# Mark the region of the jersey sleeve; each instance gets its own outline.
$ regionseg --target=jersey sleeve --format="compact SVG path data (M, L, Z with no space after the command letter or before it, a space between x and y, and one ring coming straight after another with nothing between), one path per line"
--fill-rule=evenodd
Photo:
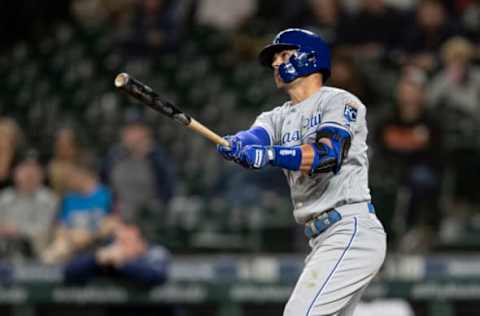
M354 133L361 121L361 114L363 111L364 107L358 98L355 97L346 93L338 93L331 98L327 103L322 112L322 122L319 129L330 126L346 130L350 135L353 138Z
M279 110L278 108L271 111L261 113L256 119L251 128L257 127L261 127L268 133L270 140L270 144L274 145L278 144L279 140L280 122L281 117L280 116Z

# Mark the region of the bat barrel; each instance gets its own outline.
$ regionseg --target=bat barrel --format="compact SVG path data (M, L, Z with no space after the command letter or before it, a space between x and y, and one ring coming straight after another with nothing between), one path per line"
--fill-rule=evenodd
M114 82L116 87L118 88L122 88L122 87L126 86L130 78L130 76L126 73L121 73L117 75Z
M147 106L155 110L202 135L217 144L221 144L227 147L229 143L209 129L193 119L187 114L177 107L171 102L160 97L153 89L126 73L120 73L115 78L114 83L117 88L145 104Z
M126 73L121 73L116 76L114 82L115 86L120 90L125 92L138 100L151 107L156 107L158 103L165 103L165 101L160 98L150 87ZM157 109L157 110L161 111L161 109Z

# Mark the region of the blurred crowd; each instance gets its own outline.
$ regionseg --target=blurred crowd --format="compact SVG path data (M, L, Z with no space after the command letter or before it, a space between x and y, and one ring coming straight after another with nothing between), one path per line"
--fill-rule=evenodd
M69 282L85 282L95 276L104 275L118 275L143 284L157 284L165 281L168 262L168 251L163 247L150 242L145 231L138 224L138 214L144 207L161 211L171 197L173 185L161 153L156 149L148 127L140 120L129 121L122 130L120 143L112 147L111 154L101 163L80 144L76 132L70 127L62 127L56 132L48 160L43 160L38 151L24 139L21 129L11 118L1 118L0 125L2 146L1 157L3 169L0 196L0 243L2 258L8 262L16 264L34 261L50 264L59 264L65 266L65 280ZM105 178L103 183L100 179L100 173Z
M114 273L146 283L163 282L169 255L163 244L171 248L265 251L299 251L301 234L291 218L287 185L278 171L246 172L217 158L212 145L112 90L114 74L125 70L149 83L215 130L226 135L248 127L259 112L281 104L286 97L274 89L271 74L256 65L256 54L281 28L300 27L316 31L333 46L332 79L326 84L345 89L359 96L368 108L372 196L378 212L388 231L392 251L419 252L468 247L469 233L480 232L479 202L475 184L479 168L480 76L480 0L308 0L296 1L238 0L233 2L218 0L71 0L68 14L31 40L19 40L1 51L0 69L7 71L6 88L0 95L0 256L13 262L37 260L47 264L64 264L68 281L85 281L93 275Z

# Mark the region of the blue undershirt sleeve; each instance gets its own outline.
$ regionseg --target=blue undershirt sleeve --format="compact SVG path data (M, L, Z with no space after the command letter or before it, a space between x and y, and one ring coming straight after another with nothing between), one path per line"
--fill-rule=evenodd
M257 126L245 131L241 131L236 134L235 136L236 136L241 140L242 144L242 146L249 145L256 145L269 146L271 145L270 140L269 134L268 133L264 128L260 127Z

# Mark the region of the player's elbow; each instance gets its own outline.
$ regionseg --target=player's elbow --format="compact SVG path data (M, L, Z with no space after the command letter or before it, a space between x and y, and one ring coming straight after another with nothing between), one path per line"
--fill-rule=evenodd
M310 146L314 149L315 155L312 164L311 174L320 173L332 172L336 174L339 172L348 154L349 149L351 145L351 135L346 129L331 126L327 126L319 130L317 134L316 142Z
M315 143L302 146L302 160L301 171L312 175L320 173L327 173L332 172L336 174L339 172L346 157L350 144L349 139L344 142L339 142L333 139L327 138L322 138Z
M334 148L324 143L317 143L311 145L314 150L315 154L314 158L311 165L309 174L313 175L320 173L326 173L333 172L335 175L340 170L342 162L341 160L335 152Z

